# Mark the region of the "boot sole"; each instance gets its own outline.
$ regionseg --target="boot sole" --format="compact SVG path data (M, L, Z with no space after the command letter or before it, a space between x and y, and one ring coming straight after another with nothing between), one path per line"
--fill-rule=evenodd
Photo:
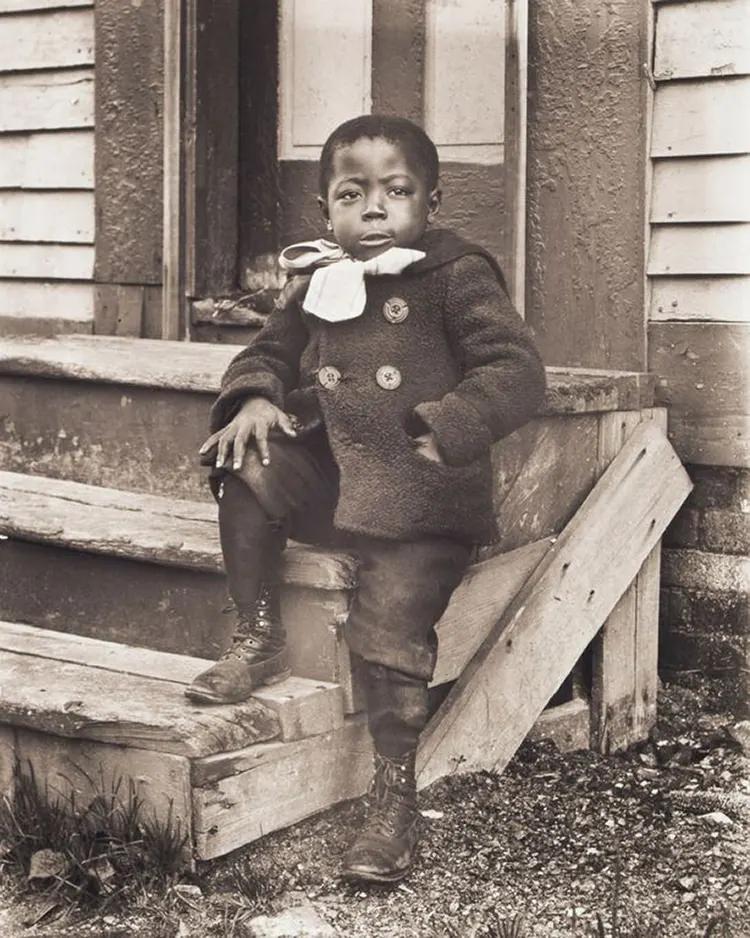
M284 665L281 670L277 670L279 663L272 660L263 664L272 668L271 673L264 674L262 665L257 666L259 673L255 672L257 679L254 683L252 690L240 697L231 697L223 696L206 688L202 688L191 685L184 689L184 695L192 701L200 703L219 704L231 704L243 702L251 697L255 691L264 686L274 685L282 682L291 677L291 669Z
M395 883L405 878L412 867L407 868L394 874L378 874L371 871L359 871L347 869L342 871L342 876L348 880L364 882L387 885Z

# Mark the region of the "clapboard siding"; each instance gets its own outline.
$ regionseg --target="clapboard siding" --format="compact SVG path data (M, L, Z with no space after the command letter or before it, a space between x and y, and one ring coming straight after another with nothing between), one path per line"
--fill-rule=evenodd
M652 157L690 156L750 153L750 120L745 119L750 110L750 77L695 80L659 83L655 93L651 153Z
M0 25L0 70L5 71L30 70L89 65L94 64L94 10L90 9L75 9L32 12L10 16L3 16Z
M664 159L655 162L652 184L651 222L723 222L750 221L750 155Z
M29 244L0 242L0 278L35 278L47 280L87 280L93 277L94 246L54 244Z
M94 6L93 0L0 0L0 14L5 13L13 13L55 9L90 7Z
M23 280L0 280L0 317L58 320L74 322L85 322L93 320L94 301L94 287L93 283L24 281Z
M683 0L656 5L654 72L656 79L651 140L652 174L650 217L651 225L647 272L650 278L649 321L649 367L657 376L663 402L670 406L670 434L684 461L707 465L750 466L748 362L750 358L750 119L750 0Z
M693 276L671 277L652 277L649 317L655 322L679 321L750 322L750 276L725 276L703 277Z
M92 192L37 192L10 190L1 190L0 195L0 241L60 242L65 243L92 244L94 239L94 197Z
M94 124L94 70L90 68L79 69L0 74L0 132L42 130L64 128L92 128Z
M668 79L707 76L749 74L750 70L750 0L693 0L693 2L659 6L657 16L654 74L657 79Z
M0 333L58 330L92 331L94 299L93 279L95 218L94 213L94 3L90 0L0 0Z
M750 274L750 224L697 224L693 225L657 225L652 228L648 267L648 275L738 274Z
M46 132L0 135L0 188L43 189L92 189L94 182L94 132L90 130L78 131Z

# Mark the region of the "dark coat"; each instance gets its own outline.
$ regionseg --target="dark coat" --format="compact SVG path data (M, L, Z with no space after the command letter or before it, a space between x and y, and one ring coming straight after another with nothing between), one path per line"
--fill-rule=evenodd
M367 277L367 307L359 318L331 324L301 311L304 289L298 289L285 305L273 313L254 341L234 358L223 377L221 393L211 412L212 431L226 424L243 398L258 394L299 415L319 408L341 476L335 523L340 530L408 541L430 534L472 542L488 541L494 534L490 445L531 419L541 403L545 387L544 369L528 330L508 298L500 270L489 254L446 230L432 230L415 247L426 251L428 256L397 276ZM445 466L428 460L419 454L411 439L429 429L434 431ZM394 366L401 374L398 388L381 388L375 376L381 366ZM395 298L406 302L409 314L399 322L386 317L386 301ZM333 387L322 385L320 370L333 366L341 377Z

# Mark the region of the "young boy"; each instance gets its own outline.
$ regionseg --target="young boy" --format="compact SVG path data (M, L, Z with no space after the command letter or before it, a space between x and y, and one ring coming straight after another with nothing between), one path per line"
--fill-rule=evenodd
M511 307L498 266L488 253L447 230L427 230L440 210L436 146L418 126L404 119L371 115L345 122L330 135L320 157L320 207L335 240L295 245L282 253L281 265L294 272L283 299L253 343L230 362L211 416L212 433L200 452L216 454L214 480L229 590L239 615L233 647L187 689L190 698L204 702L231 702L246 698L257 685L286 675L285 637L272 587L285 537L347 546L360 557L359 582L345 630L350 651L362 660L369 725L376 754L369 817L343 862L345 876L390 883L406 875L417 841L415 752L428 716L427 688L435 666L437 643L434 629L469 562L472 545L493 537L490 445L531 419L543 397L545 373L526 326Z

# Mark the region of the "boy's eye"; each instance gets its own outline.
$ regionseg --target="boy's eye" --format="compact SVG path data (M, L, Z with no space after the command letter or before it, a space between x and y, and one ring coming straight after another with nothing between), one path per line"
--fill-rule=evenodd
M395 186L390 189L390 194L398 196L405 196L410 194L410 191L406 188L402 186Z
M338 194L338 199L344 201L352 201L359 197L359 192L352 190L342 192Z

